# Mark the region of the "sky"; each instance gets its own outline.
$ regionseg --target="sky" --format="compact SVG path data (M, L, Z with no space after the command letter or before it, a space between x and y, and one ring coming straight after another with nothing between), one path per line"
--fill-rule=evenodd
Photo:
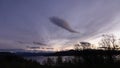
M51 47L56 49L65 49L73 47L73 45L80 42L81 41L91 41L96 39L100 37L102 35L100 34L108 33L112 33L117 35L118 37L120 33L119 29L120 29L119 25L120 27L120 0L0 0L0 49L24 49L29 46L30 47ZM62 24L66 24L73 30L78 32L75 33L70 31L68 27L66 30L66 26L62 27L57 24L57 25L50 21L50 17L55 17L67 22Z

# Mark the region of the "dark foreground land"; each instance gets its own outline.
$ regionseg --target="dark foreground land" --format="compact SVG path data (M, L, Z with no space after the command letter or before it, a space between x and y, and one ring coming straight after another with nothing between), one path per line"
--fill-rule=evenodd
M17 56L14 54L7 52L1 52L0 55L0 68L41 68L42 66L38 63L34 61L28 60L26 60L21 57Z
M55 64L52 60L53 59L48 58L46 63L43 65L40 64L35 61L29 60L27 60L13 53L5 52L0 52L0 68L109 68L107 67L112 68L119 68L120 66L120 60L115 57L118 56L120 53L120 51L110 50L88 50L76 51L72 50L70 51L64 51L51 54L50 56L58 56L57 61ZM64 63L61 59L63 58L60 56L73 56L75 57L71 60L73 61L64 61Z

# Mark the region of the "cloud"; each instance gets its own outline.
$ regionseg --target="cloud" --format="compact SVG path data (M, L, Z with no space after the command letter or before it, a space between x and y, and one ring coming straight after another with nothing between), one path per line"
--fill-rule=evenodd
M40 47L36 47L32 46L33 47L28 46L25 48L34 49L40 49Z
M69 22L67 22L64 20L54 16L49 18L52 23L64 29L65 29L70 32L75 33L80 33L78 32L77 31L72 29L68 23Z
M33 44L38 45L47 45L45 43L37 42L34 41Z
M38 45L42 45L40 46L44 45L48 45L47 44L40 42L35 42L37 41L31 42L26 42L20 41L16 41L17 43L22 44L29 44Z
M26 48L31 49L38 50L36 49L40 50L38 49L47 50L53 50L55 48L49 47L44 47L32 46L26 46Z

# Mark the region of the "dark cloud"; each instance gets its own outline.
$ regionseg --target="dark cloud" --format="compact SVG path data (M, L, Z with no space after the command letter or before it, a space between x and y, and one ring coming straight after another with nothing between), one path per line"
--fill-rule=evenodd
M47 48L45 49L49 49L53 50L55 48Z
M38 45L47 45L45 43L37 42L34 41L33 44Z
M40 45L47 45L45 43L39 42L34 42L36 41L32 42L26 42L20 41L16 41L17 43L22 44L29 44Z
M28 46L25 48L34 49L40 49L40 47L38 47L30 46L32 47Z
M33 49L44 49L49 50L53 50L55 48L49 47L44 47L32 46L26 46L26 48Z
M52 23L64 29L65 29L70 32L75 33L80 33L78 32L77 31L72 29L68 23L69 22L67 22L64 20L54 16L49 18Z

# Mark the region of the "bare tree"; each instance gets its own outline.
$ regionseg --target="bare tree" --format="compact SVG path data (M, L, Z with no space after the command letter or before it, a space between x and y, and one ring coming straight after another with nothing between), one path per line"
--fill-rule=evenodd
M74 47L74 49L78 51L79 49L80 51L80 45L79 44L75 44Z
M61 65L63 63L62 56L57 56L56 60L56 64Z
M74 45L74 49L78 51L84 49L82 50L86 49L90 49L91 47L91 43L87 42L80 42L80 44L76 44Z
M83 49L90 49L91 43L87 42L80 42L80 46L81 45Z
M114 35L113 34L109 35L108 34L104 34L103 36L102 34L102 38L99 44L99 45L103 46L100 48L103 48L107 50L116 50L118 46L117 47L116 40L116 39Z
M54 65L54 58L52 58L48 57L47 59L43 61L44 66L45 65L50 65L48 66Z

